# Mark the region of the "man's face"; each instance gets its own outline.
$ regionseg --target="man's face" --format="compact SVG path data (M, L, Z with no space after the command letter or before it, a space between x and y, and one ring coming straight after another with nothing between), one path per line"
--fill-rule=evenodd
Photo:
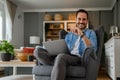
M79 12L76 19L77 27L81 29L82 30L86 28L87 26L88 21L87 14L82 12Z

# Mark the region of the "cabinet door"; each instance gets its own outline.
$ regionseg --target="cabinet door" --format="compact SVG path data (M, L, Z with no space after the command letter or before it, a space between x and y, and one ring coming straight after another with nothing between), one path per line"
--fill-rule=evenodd
M54 23L50 22L52 23L46 22L48 23L44 23L44 27L45 33L44 31L45 36L44 34L45 40L43 41L48 41L55 40L59 39L59 31L63 29L64 29L64 23L62 22L52 22Z

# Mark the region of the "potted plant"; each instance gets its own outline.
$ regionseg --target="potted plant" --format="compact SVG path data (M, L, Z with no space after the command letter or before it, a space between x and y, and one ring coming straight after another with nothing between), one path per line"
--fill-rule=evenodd
M13 45L8 42L7 40L4 40L0 42L0 49L1 57L2 61L10 61L11 60L11 56L15 55L14 54L14 49Z

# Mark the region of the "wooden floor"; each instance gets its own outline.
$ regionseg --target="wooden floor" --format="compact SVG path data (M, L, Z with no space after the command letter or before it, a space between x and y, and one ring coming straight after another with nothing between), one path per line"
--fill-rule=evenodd
M99 70L99 74L97 80L111 80L109 76L108 75L105 70Z

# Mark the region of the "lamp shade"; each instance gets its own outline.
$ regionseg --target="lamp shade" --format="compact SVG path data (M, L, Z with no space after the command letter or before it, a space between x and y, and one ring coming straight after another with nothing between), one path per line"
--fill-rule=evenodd
M116 26L111 26L110 29L110 33L118 33L118 27Z
M113 37L115 33L118 33L118 27L116 26L111 26L110 29L110 35L111 33Z
M30 36L30 44L40 44L40 37L36 36Z

